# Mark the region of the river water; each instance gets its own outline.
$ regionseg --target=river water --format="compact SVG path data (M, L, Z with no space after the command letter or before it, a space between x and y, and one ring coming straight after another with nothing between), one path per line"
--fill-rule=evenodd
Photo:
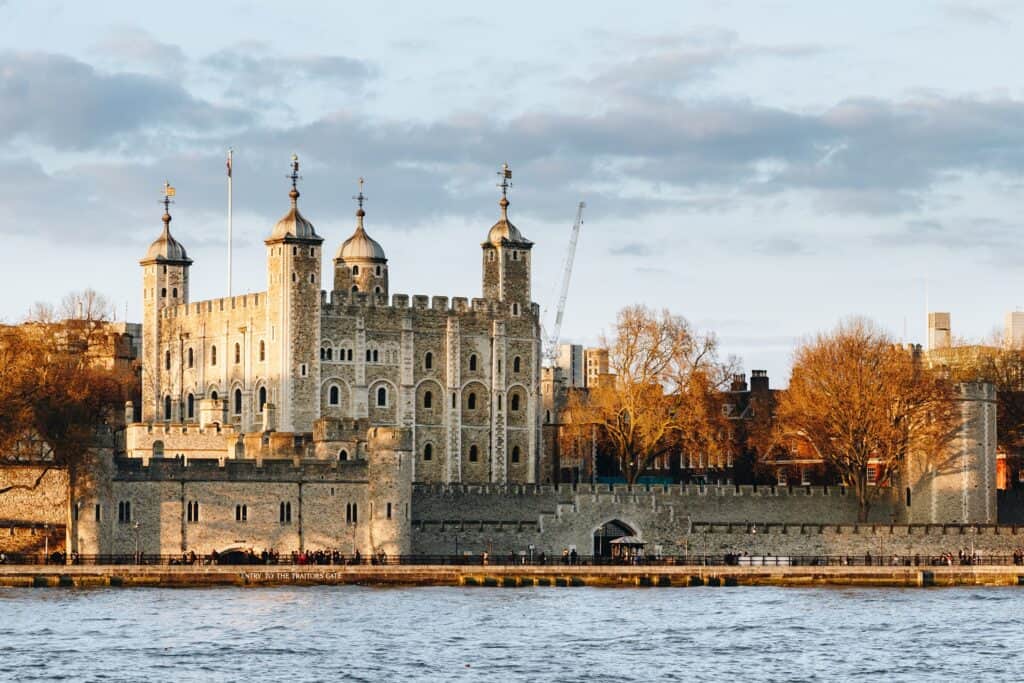
M626 681L713 679L768 680L1021 680L1024 676L1024 590L1011 588L904 589L803 589L762 587L630 589L552 588L381 588L317 587L184 589L0 589L0 680L155 681L349 680Z

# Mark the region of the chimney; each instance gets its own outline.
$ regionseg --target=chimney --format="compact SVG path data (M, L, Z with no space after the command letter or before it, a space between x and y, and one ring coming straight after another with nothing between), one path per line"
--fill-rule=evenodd
M750 383L751 393L767 393L769 390L769 378L766 370L752 370L751 375Z
M748 390L747 382L745 373L733 374L730 387L730 391L735 392L744 392Z

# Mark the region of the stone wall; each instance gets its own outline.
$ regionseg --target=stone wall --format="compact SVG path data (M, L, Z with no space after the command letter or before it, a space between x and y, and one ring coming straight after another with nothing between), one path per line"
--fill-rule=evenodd
M39 466L14 466L2 465L0 469L0 489L12 485L32 486L38 477L44 474L37 487L31 490L14 489L0 495L0 528L6 523L63 525L67 518L67 501L68 479L66 469L50 469L43 474L44 469Z

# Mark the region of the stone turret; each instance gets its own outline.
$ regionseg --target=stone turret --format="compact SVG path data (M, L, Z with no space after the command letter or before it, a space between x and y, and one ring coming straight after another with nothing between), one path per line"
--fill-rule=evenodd
M387 297L389 293L387 258L381 245L367 234L364 225L365 212L363 206L365 199L362 190L363 179L360 177L360 190L356 198L358 203L355 232L340 247L334 259L334 290L345 292L364 292L373 295Z
M526 239L518 229L509 219L507 191L510 186L511 170L506 163L499 174L502 178L502 196L499 202L501 214L499 220L490 229L486 241L481 244L483 252L483 274L482 289L484 298L509 303L512 316L518 316L528 310L531 304L531 267L530 262L533 243Z
M411 553L411 519L413 454L411 430L404 428L375 427L368 430L367 437L369 523L369 539L372 552L384 552L391 556L405 555Z

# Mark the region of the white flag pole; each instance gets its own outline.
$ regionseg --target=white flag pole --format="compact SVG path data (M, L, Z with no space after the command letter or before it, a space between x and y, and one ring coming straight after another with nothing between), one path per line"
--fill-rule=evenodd
M233 172L232 165L233 150L230 147L227 153L227 173L228 195L228 214L227 257L228 295L232 297L232 212L233 208L232 193Z

